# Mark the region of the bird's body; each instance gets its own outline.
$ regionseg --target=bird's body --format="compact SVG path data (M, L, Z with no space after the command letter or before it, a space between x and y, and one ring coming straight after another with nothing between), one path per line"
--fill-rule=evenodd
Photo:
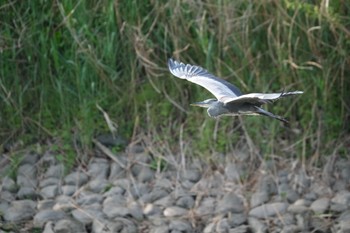
M171 73L177 77L182 79L186 79L203 87L212 93L217 99L210 99L192 104L193 105L207 108L208 115L215 118L226 115L234 116L243 115L263 115L277 119L283 122L287 122L286 120L261 108L262 104L271 103L277 99L293 95L301 94L304 93L300 91L276 93L259 93L243 94L237 87L232 84L213 75L201 67L182 63L169 58L168 67Z

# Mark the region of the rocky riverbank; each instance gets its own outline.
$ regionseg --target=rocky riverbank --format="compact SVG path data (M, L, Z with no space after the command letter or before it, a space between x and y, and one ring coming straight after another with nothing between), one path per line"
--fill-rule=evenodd
M114 159L98 151L87 164L78 166L67 174L64 167L57 159L55 154L48 151L43 154L29 153L25 155L19 165L15 175L6 174L10 165L8 155L2 155L0 162L1 166L0 213L1 217L0 232L43 232L47 233L70 232L91 232L95 233L110 232L151 232L155 233L206 232L228 232L233 233L256 232L350 232L350 163L349 159L333 156L320 168L305 168L299 162L280 158L262 162L255 166L250 166L248 157L238 151L228 156L212 156L216 164L188 157L185 163L181 162L185 159L169 155L157 160L139 146L135 146L124 153L117 154Z

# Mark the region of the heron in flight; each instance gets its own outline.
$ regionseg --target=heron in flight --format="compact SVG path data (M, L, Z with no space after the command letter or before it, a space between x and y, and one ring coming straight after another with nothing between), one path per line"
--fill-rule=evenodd
M199 66L192 65L179 62L170 58L168 61L168 68L173 75L179 78L187 80L203 87L213 94L217 99L212 98L199 102L190 105L207 108L208 116L215 118L226 115L234 116L243 115L261 115L270 117L281 121L288 124L288 121L281 117L273 114L261 108L262 104L271 103L283 97L301 94L304 92L300 91L275 93L257 93L243 94L237 87L230 83L213 75L203 68Z

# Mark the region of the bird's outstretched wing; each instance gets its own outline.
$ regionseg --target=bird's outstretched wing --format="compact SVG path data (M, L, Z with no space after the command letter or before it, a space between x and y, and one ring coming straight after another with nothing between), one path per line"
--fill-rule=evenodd
M304 92L300 91L295 91L293 92L271 93L253 93L247 94L232 98L222 98L221 101L225 103L223 104L232 103L244 103L242 102L261 105L266 103L270 103L275 101L281 98L289 96L294 95L302 94Z
M175 76L179 78L187 80L203 87L213 94L218 100L225 98L234 98L242 95L241 91L237 87L230 83L213 75L206 70L199 66L196 66L179 62L170 58L168 61L168 67L171 73Z

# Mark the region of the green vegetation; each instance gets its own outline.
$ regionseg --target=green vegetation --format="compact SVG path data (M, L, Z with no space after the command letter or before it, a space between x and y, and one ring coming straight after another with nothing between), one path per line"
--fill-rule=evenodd
M226 152L247 143L248 138L263 157L273 154L306 158L313 155L328 155L349 132L350 46L350 1L329 1L330 6L323 5L328 1L227 1L143 1L139 0L103 1L13 1L1 3L0 8L1 23L0 32L0 145L21 139L29 142L44 138L63 138L63 145L67 145L67 137L78 141L83 148L89 149L93 137L100 132L109 131L98 104L118 126L118 133L129 139L143 133L157 150L165 151L164 146L174 152L181 150L200 156L209 156L213 151ZM190 107L189 103L211 97L210 93L197 86L175 78L168 72L166 63L169 57L174 57L186 63L197 64L235 84L244 92L268 92L286 90L302 90L306 93L300 97L286 99L268 107L274 113L284 116L291 121L291 128L285 128L279 122L263 117L223 118L218 121L209 118L203 109ZM70 152L68 158L61 157L71 165L75 160L71 148L59 149Z

